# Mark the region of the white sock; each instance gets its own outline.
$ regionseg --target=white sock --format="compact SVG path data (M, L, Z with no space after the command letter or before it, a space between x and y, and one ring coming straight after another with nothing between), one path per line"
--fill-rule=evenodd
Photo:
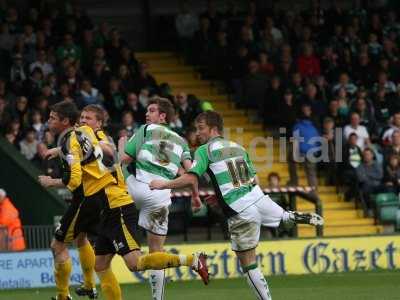
M267 282L259 268L257 266L257 268L249 270L249 271L245 273L246 278L249 285L253 290L259 300L272 300L271 296Z
M151 300L163 300L164 298L165 275L165 270L149 270L149 281L151 289L152 296Z
M292 221L290 215L291 214L287 211L284 211L282 217L282 222L285 223L290 222Z

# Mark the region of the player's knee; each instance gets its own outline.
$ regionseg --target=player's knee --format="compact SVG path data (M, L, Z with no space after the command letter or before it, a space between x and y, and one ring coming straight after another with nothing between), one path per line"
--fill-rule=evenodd
M94 268L96 273L102 272L106 270L110 267L110 264L104 261L98 261L96 260L95 266Z
M65 244L56 240L53 240L51 243L50 247L53 254L54 259L58 262L62 262L67 260L69 257L67 248Z
M88 243L87 235L85 233L81 233L77 236L76 240L76 244L78 248L82 247L86 245L86 243Z
M138 271L137 264L137 262L135 261L129 261L131 262L127 262L127 266L128 268L131 272L135 272Z

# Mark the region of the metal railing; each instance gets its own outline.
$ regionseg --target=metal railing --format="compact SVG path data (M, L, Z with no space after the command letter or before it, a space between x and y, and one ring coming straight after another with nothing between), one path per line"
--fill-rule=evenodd
M54 225L32 225L30 226L23 226L23 232L25 240L27 250L33 250L48 249L53 238L54 232Z
M4 226L0 226L0 251L8 251L8 228Z

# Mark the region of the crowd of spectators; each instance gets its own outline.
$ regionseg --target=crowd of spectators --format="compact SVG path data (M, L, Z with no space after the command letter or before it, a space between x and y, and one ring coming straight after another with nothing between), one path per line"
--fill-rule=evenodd
M208 1L207 7L201 15L194 14L185 3L176 18L176 27L182 53L189 62L202 66L207 70L206 75L226 83L237 107L254 110L266 127L284 127L290 137L295 129L305 141L296 147L301 156L310 147L321 146L316 144L305 144L314 137L321 137L329 146L328 155L322 166L330 175L338 172L339 176L329 176L328 181L353 185L358 182L365 195L378 191L389 190L398 193L400 185L399 148L400 130L400 24L398 10L387 7L374 7L372 1L327 1L328 7L322 7L319 1L310 1L303 11L283 10L274 9L263 11L257 7L257 1L249 1L247 11L239 11L234 1L230 1L228 7L223 11L218 8L215 1ZM309 185L317 186L316 165L306 157L304 163ZM335 129L341 129L340 138L344 148L339 150L344 161L340 163L335 160L337 138ZM297 173L289 157L289 168L292 183L297 184Z
M80 109L89 104L97 104L103 106L107 112L106 120L104 125L105 129L115 140L124 135L130 137L145 120L147 103L152 96L159 95L170 99L176 106L176 114L170 126L183 135L197 114L201 111L201 102L194 96L181 92L176 97L171 95L171 90L167 83L159 84L149 72L149 62L136 60L134 51L120 35L118 29L110 27L107 23L94 24L89 16L76 3L65 1L43 1L28 1L30 8L23 11L5 1L0 2L0 133L26 157L48 175L55 177L60 176L60 170L56 161L46 161L45 156L46 149L55 146L55 138L47 128L47 121L51 105L63 100L75 102Z
M354 1L352 8L345 8L335 1L325 8L317 1L312 1L304 11L280 10L263 11L258 8L255 1L249 1L247 11L240 11L232 0L224 12L218 10L215 1L209 0L204 12L196 15L185 1L175 20L180 49L187 61L203 67L205 75L225 83L237 107L255 111L259 120L267 127L284 127L290 137L295 129L305 141L289 153L289 167L292 184L298 184L293 152L298 149L297 155L303 156L309 149L320 145L306 143L314 137L321 137L329 146L328 159L321 165L327 174L341 174L328 179L332 182L350 184L359 183L365 194L383 190L400 192L400 48L400 22L396 11L385 8L372 8L361 4L366 1ZM29 9L22 12L0 0L0 133L26 157L55 175L58 171L54 165L43 161L42 154L45 148L54 146L55 139L45 126L50 105L62 100L74 101L80 108L88 104L98 104L107 108L106 128L115 139L123 135L132 135L145 120L146 105L151 97L156 94L170 99L176 105L176 115L170 125L179 133L186 134L193 150L196 143L190 123L202 109L201 100L182 92L173 97L167 83L159 84L149 72L149 62L137 61L133 50L120 35L118 29L109 27L108 23L94 24L88 15L76 4L34 1ZM317 186L316 164L306 157L304 163L309 185ZM337 156L337 138L335 129L342 129L342 154ZM337 162L336 157L343 157L343 162Z

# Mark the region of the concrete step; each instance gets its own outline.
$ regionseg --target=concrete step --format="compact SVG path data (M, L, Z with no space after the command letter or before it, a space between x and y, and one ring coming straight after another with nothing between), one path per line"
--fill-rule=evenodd
M372 235L381 233L384 229L380 226L366 225L362 225L358 226L324 226L324 237L341 236L347 236L368 235ZM299 228L299 237L312 237L316 236L315 229L312 226Z
M342 202L334 201L336 202L331 201L333 202L323 202L323 205L324 213L330 210L336 210L351 209L355 209L355 204L350 202ZM297 209L300 211L312 210L316 207L313 203L307 202L304 200L298 200L297 205Z

